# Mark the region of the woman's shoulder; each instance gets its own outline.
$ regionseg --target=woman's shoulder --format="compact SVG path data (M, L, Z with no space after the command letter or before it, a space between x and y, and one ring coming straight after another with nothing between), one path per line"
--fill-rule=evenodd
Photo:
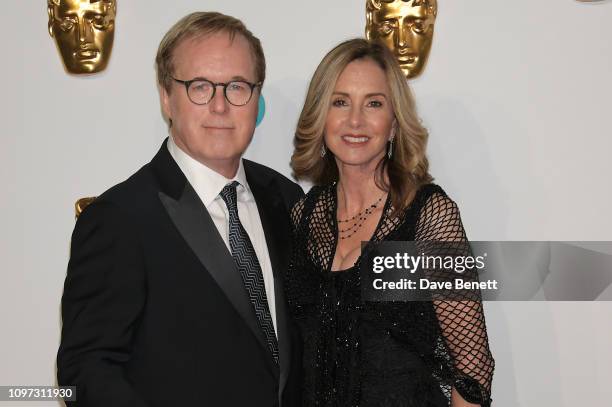
M425 207L431 205L435 201L445 201L447 200L452 201L442 187L436 184L432 183L428 183L423 185L417 190L413 199L409 205L405 210L410 210L414 211L419 212Z
M310 190L305 194L304 200L305 206L309 206L313 207L322 203L327 203L331 204L331 201L334 196L335 188L335 183L327 185L316 185L312 186Z
M425 184L417 192L413 201L407 210L408 212L408 218L412 219L415 227L417 236L424 240L430 240L465 239L465 232L462 224L458 205L447 194L441 187L435 184Z
M428 183L421 186L417 191L415 198L418 197L426 199L430 197L435 194L439 194L443 196L447 196L447 195L443 188L437 184L433 183Z
M452 200L441 186L433 183L429 183L423 185L417 190L413 199L409 205L405 208L404 212L407 218L414 218L415 220L428 218L433 219L443 216L447 216L458 215L459 212L457 204Z
M291 214L292 219L295 226L299 225L304 216L308 216L314 210L315 206L319 205L333 196L332 193L335 187L334 183L329 185L318 185L312 186L310 190L297 202L292 209Z
M322 194L325 193L331 193L335 188L336 183L331 183L333 184L323 185L313 185L310 190L306 193L306 197L317 198Z

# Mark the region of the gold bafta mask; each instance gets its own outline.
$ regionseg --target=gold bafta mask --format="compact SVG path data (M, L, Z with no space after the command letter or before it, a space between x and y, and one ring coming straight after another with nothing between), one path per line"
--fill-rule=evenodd
M85 208L91 204L96 198L97 197L84 197L76 201L75 206L75 218L79 219L78 218Z
M49 18L48 25L49 33L55 40L67 71L74 74L87 74L99 72L106 68L111 54L113 44L116 10L116 0L48 0L48 14Z
M393 52L397 59L402 70L407 78L414 78L421 73L427 61L431 47L434 31L434 26L437 13L437 0L366 0L366 37L370 40L377 40L387 45Z

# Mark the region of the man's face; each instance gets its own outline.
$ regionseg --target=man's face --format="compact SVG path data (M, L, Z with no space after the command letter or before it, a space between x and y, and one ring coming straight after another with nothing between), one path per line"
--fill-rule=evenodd
M106 66L110 57L114 38L115 2L99 0L60 0L58 5L48 5L50 35L54 37L67 71L74 74L93 73L103 70Z
M169 92L162 86L160 90L161 103L165 115L172 121L171 132L177 145L194 159L229 178L234 175L226 172L227 168L237 168L240 158L250 143L255 129L258 108L259 88L255 88L249 102L243 106L234 106L225 99L222 86L218 86L212 100L204 105L196 105L190 101L183 84L173 81ZM220 32L215 34L183 40L173 52L174 78L187 81L196 78L203 78L215 83L225 83L235 80L241 80L253 83L257 82L254 57L247 41L242 35L236 35L232 41L228 33Z
M418 76L421 72L427 61L431 47L434 30L436 1L432 0L428 2L406 1L397 0L393 2L381 2L379 10L373 9L368 11L368 24L366 28L366 34L369 39L381 41L391 49L396 57L403 72L409 79Z

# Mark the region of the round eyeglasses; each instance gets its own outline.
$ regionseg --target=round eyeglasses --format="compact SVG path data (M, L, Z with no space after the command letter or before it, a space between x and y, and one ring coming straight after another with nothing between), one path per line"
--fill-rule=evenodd
M244 106L250 101L254 89L261 86L261 82L257 83L252 83L241 80L232 81L225 83L215 83L203 78L197 78L186 81L180 80L172 77L173 80L184 85L189 99L193 103L197 105L204 105L209 103L213 98L216 92L217 86L222 86L225 99L231 104L235 106Z

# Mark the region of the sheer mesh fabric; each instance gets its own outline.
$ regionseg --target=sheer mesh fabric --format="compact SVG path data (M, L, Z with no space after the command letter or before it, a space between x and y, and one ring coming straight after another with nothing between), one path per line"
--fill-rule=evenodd
M494 368L494 362L489 347L482 303L479 297L466 299L466 293L455 293L456 299L447 294L438 299L434 296L433 303L444 344L441 348L452 363L449 367L454 379L452 384L467 401L483 404L490 397L492 376ZM420 212L416 227L415 240L421 242L424 253L439 254L443 249L443 254L460 255L471 254L457 205L443 193L433 193L426 200ZM441 246L440 242L459 243ZM471 275L472 280L477 280L477 276Z
M473 298L433 297L432 301L408 302L366 302L362 300L359 273L360 256L353 268L339 272L331 272L338 234L336 221L337 199L335 185L314 188L293 209L294 241L292 259L286 278L286 290L291 311L299 326L304 342L304 406L450 406L451 389L455 388L468 402L489 406L494 361L489 349L482 304L478 296ZM456 254L464 254L469 248L456 204L438 186L429 184L421 188L408 208L395 217L389 199L370 242L391 241L418 241L420 251L429 254L439 253L442 246L447 255L450 247L436 244L441 241L450 243ZM430 275L435 277L439 270L430 270Z

